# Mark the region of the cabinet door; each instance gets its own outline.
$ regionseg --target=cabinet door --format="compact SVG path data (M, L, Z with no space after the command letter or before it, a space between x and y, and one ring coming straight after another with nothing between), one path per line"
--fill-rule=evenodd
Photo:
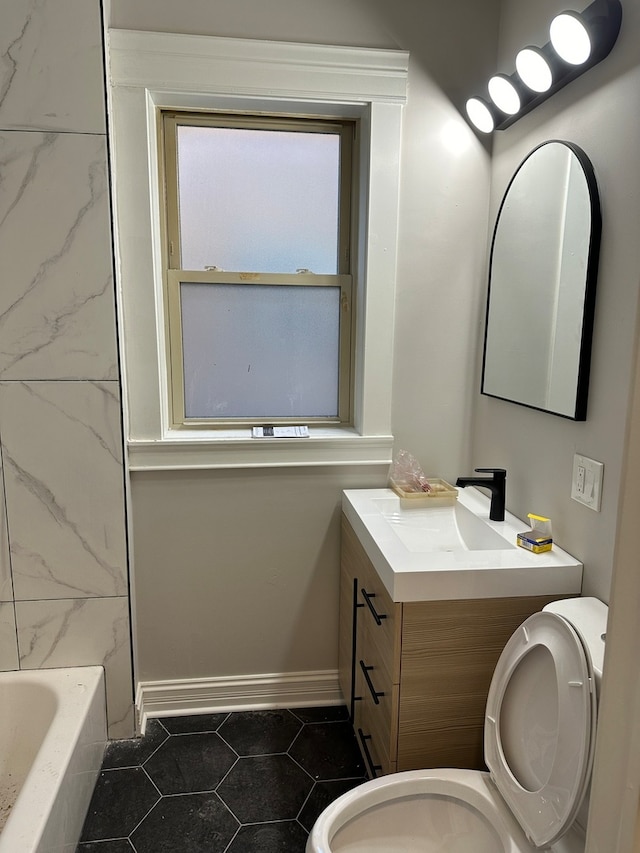
M372 641L378 627L367 623L366 619L359 618L358 627L358 653L356 657L356 702L358 725L356 730L360 739L364 737L368 739L365 752L365 759L377 765L374 772L374 768L369 767L370 772L375 776L396 771L399 691L399 684L392 682L391 675L383 657L378 656L378 645Z
M400 659L400 637L402 606L393 603L348 521L343 516L342 533L341 606L340 625L340 658L339 663L341 688L350 702L353 723L370 776L393 772L396 768L397 731Z

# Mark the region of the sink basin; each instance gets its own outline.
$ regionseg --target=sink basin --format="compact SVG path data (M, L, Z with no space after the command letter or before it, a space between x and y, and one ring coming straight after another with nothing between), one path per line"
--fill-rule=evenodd
M422 553L436 551L448 552L476 550L498 550L518 547L507 540L459 501L450 506L430 507L404 507L401 501L388 498L374 499L372 502L389 524L391 529L409 551Z
M507 511L503 522L492 521L489 517L490 499L478 488L459 489L457 501L448 506L408 505L392 489L350 490L343 492L342 509L394 602L530 596L564 596L581 593L582 564L554 543L552 551L536 554L516 546L516 535L530 526Z

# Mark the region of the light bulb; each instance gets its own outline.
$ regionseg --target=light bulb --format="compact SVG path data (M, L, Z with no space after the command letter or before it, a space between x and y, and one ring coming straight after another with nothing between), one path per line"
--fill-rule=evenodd
M549 64L539 48L533 47L527 47L519 51L516 57L516 69L518 74L526 86L533 91L538 92L545 92L551 87L553 80L552 72Z
M578 14L571 12L563 12L552 20L550 27L550 38L553 48L562 59L571 65L580 65L588 60L592 49L591 39L587 27Z
M482 132L489 133L494 129L495 124L493 116L486 103L481 98L473 97L466 101L466 109L469 119L476 128Z
M521 104L520 97L514 85L505 75L497 74L490 79L488 85L489 94L494 104L503 112L512 115L519 111Z

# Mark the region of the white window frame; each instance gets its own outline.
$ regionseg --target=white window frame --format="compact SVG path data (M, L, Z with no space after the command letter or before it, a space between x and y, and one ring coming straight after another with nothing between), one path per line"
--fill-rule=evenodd
M396 270L402 110L406 100L408 57L407 52L117 30L107 31L108 90L118 296L127 422L129 466L131 470L299 465L389 464L392 449L391 418L394 305ZM359 208L359 239L354 266L356 313L354 381L354 426L311 426L309 439L262 441L250 438L250 429L200 430L196 435L171 428L166 362L166 319L164 310L157 115L158 109L204 109L350 118L360 120L360 195L353 201Z

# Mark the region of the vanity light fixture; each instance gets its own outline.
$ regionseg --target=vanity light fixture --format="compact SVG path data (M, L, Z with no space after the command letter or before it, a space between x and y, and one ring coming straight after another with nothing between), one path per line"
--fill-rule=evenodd
M622 16L621 0L594 0L583 12L565 11L555 17L550 24L550 41L541 47L528 46L519 51L515 59L516 71L511 74L499 73L493 76L488 83L489 102L483 97L472 97L467 101L466 108L469 119L478 130L485 133L505 129L568 83L606 57L613 47L620 31Z

